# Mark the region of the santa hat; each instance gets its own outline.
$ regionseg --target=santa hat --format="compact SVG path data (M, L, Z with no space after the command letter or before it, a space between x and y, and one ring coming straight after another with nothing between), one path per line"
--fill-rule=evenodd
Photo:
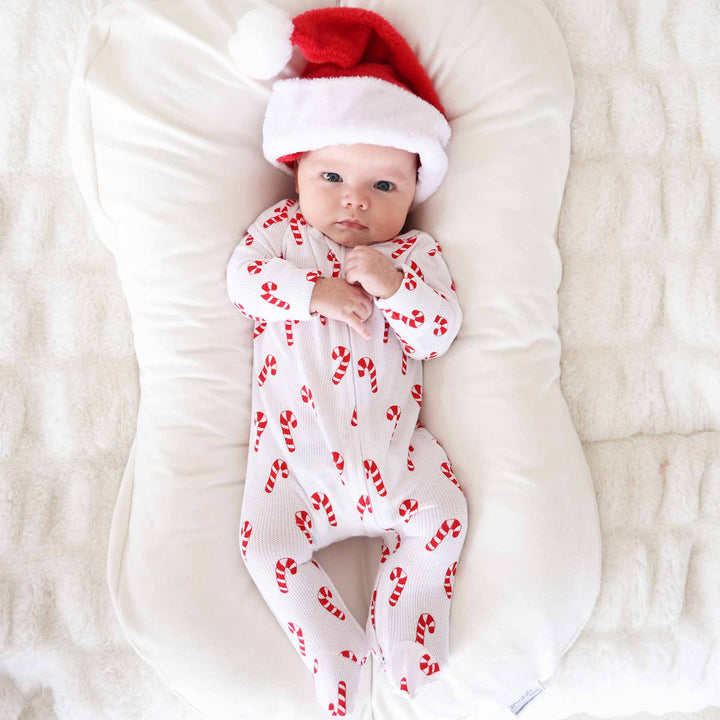
M291 59L294 45L299 48L307 63L301 77L274 81L263 127L263 153L268 161L289 174L293 174L292 163L303 152L337 144L372 144L397 148L419 154L420 162L414 204L421 203L434 193L444 178L447 168L447 158L444 149L450 139L451 131L443 108L429 78L406 41L391 24L378 14L364 9L341 7L314 9L291 18L276 6L266 5L247 12L240 20L228 48L240 72L258 79L269 79L280 73Z

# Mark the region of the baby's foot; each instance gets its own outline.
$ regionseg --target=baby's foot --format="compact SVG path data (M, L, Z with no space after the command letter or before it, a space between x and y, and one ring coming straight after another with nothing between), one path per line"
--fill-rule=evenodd
M426 685L436 680L441 669L439 663L435 660L424 646L414 641L399 642L386 655L386 663L387 677L395 693L404 697L414 697Z
M329 717L343 717L351 714L355 707L362 667L367 658L363 656L359 658L350 651L322 654L316 659L315 685L318 702L326 709Z

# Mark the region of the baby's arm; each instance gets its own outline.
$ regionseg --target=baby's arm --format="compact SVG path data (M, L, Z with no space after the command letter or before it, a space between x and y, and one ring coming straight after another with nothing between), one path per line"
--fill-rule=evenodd
M404 275L399 288L394 294L384 299L377 297L375 301L403 345L407 354L418 359L425 360L442 355L447 351L459 331L463 315L453 285L449 270L434 239L426 233L418 232L411 249L404 257L401 265Z
M227 289L230 300L245 316L257 321L274 322L288 320L311 320L310 301L316 282L323 275L319 270L299 268L291 262L280 257L284 223L278 222L264 229L260 218L248 227L248 232L234 250L227 267L226 276Z

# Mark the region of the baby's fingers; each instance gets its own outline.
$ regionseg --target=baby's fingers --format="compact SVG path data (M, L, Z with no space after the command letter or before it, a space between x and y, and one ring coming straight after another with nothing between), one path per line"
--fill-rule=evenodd
M362 318L355 313L353 313L347 321L350 326L359 334L366 339L370 339L370 333L364 326Z

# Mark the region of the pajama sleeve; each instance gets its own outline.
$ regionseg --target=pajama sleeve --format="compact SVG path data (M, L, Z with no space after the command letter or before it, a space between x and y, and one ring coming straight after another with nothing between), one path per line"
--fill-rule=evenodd
M442 355L447 351L459 331L462 321L462 313L448 268L442 256L440 247L433 238L426 233L419 232L409 252L405 254L399 267L404 274L400 287L394 294L385 299L375 298L376 305L383 313L408 355L418 359L425 360Z
M288 220L273 223L268 229L263 229L262 216L248 227L247 233L234 250L227 266L226 277L227 290L230 300L245 316L256 321L276 322L290 320L311 320L313 316L309 310L311 296L317 279L322 276L321 272L314 268L300 269L293 263L282 258L282 241Z

